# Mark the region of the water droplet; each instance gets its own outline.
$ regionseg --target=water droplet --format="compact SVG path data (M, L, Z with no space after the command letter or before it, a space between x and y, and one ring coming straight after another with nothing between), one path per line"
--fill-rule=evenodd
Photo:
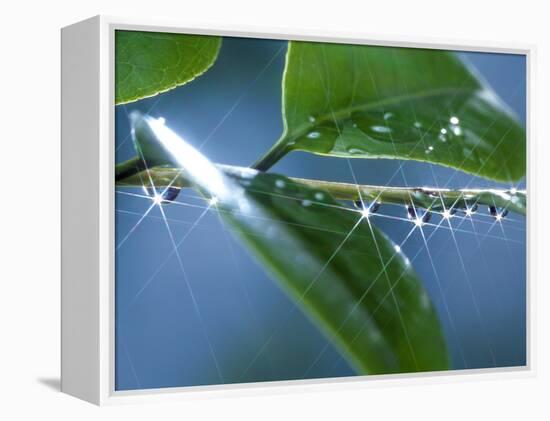
M511 194L514 195L517 193L517 189L515 188L511 188L510 191Z
M325 199L324 193L320 192L316 192L314 196L317 201L321 201Z
M390 133L391 131L390 127L378 125L373 125L372 127L371 125L371 130L377 133Z
M320 137L322 133L315 131L312 132L308 133L307 137L311 139L316 139Z
M347 149L348 153L352 155L363 154L365 153L362 149L358 148L354 148L352 147Z
M430 221L431 217L431 212L426 210L421 219L423 223L428 223Z
M456 214L456 209L454 208L450 208L448 209L444 209L444 211L442 213L442 217L445 219L449 219L454 215Z
M307 200L303 200L302 202L302 206L307 207L311 205L312 203L311 201L306 199Z
M394 244L394 250L398 253L402 252L401 251L401 247L400 246L396 244L395 246Z
M420 122L416 121L414 124L414 127L419 129L420 127L421 129L422 125Z
M450 119L450 123L454 125L458 125L460 121L459 120L456 116L452 116Z
M438 137L440 141L445 142L447 141L447 139L445 135L441 134L440 133Z
M164 201L172 202L176 199L181 190L180 188L172 187L168 187L162 194Z
M423 225L424 223L428 223L430 221L431 217L431 213L429 210L425 210L423 214L421 216L419 212L418 213L418 208L416 208L412 205L408 205L410 206L407 206L407 218L413 221L415 225L419 227Z
M143 188L147 195L151 197L154 203L158 205L164 204L172 202L176 199L179 194L181 190L179 187L174 187L160 188L156 191L152 188L146 188L144 185Z
M453 132L455 136L460 136L462 135L462 131L460 127L458 126L454 126L452 129Z
M466 216L471 216L478 210L478 206L479 205L475 204L471 206L466 206L465 212Z
M503 209L500 213L498 210L495 205L491 205L490 207L489 205L489 211L490 215L494 217L497 222L500 222L508 213L508 209Z
M394 114L391 112L386 112L383 117L385 119L383 120L388 120L394 117Z
M444 128L443 128L440 130L441 134L445 135L446 133L447 135L447 130Z
M160 206L162 204L163 200L163 199L162 195L158 194L155 194L153 197L153 201L156 205Z
M361 200L357 200L353 203L356 208L365 212L365 216L367 216L373 213L376 213L380 209L381 203L377 201L373 202L369 205L365 202L362 202Z
M278 188L284 188L285 186L285 182L283 180L279 179L275 181L275 186Z
M309 122L314 123L316 120L314 116L309 116L308 119Z

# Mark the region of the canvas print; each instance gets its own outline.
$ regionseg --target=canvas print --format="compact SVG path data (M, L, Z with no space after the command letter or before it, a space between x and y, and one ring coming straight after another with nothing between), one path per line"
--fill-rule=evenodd
M525 55L317 42L116 30L115 41L115 308L115 390L131 390L331 378L526 366L526 59Z

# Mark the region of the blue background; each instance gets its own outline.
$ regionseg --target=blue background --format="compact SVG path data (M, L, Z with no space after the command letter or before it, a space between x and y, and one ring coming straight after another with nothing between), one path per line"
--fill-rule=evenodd
M290 321L283 322L294 304L248 252L221 223L215 212L209 212L189 231L203 211L204 202L190 191L183 191L177 201L190 205L166 205L164 209L176 243L187 235L179 250L203 320L198 319L175 255L168 259L173 247L160 211L156 207L136 226L141 217L150 205L150 200L125 194L142 192L137 189L116 189L116 344L116 390L292 379L301 379L327 341L307 316L298 311ZM475 217L473 222L456 217L451 220L458 250L449 229L437 230L429 242L429 255L418 231L402 246L428 291L439 313L455 369L524 365L526 356L526 271L525 218L513 214L491 229L492 222L484 208ZM225 38L217 61L209 71L189 84L161 95L116 108L116 161L121 162L136 155L129 134L128 113L135 109L166 119L166 124L195 146L203 145L202 152L214 162L248 166L268 149L282 133L281 106L281 79L287 42L279 41ZM484 187L498 184L449 169L422 163L379 160L353 160L353 167L360 183L400 185L435 185L451 187ZM526 111L525 60L524 56L480 53L457 53L474 65L498 94L517 114L524 125ZM347 161L294 152L283 159L270 170L292 176L353 182ZM329 349L307 374L307 378L354 375L352 369L333 346ZM400 243L410 229L410 223L381 218L372 218L394 241ZM403 216L403 207L383 206L384 214ZM219 361L221 378L213 363L207 337ZM441 282L451 318L447 316L436 278ZM276 335L254 363L250 365L268 338L277 331ZM407 183L397 170L402 163ZM428 238L434 229L426 226L423 230Z

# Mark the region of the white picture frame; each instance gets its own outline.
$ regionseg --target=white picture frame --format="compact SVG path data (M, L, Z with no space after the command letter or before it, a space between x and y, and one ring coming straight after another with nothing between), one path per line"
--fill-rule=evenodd
M536 202L531 195L527 219L528 267L527 280L527 363L525 367L468 370L430 373L367 376L265 383L191 387L132 391L115 391L114 384L114 74L114 31L118 29L291 40L331 41L362 44L524 54L527 62L527 144L528 192L533 191L533 143L531 139L533 92L533 61L536 49L531 45L504 45L483 42L475 43L450 40L433 40L417 38L386 38L363 34L327 33L297 30L289 32L271 28L249 28L245 27L185 25L175 22L97 16L62 29L62 307L62 366L61 389L66 393L98 405L211 396L265 393L284 393L334 387L369 387L383 384L477 380L481 378L528 376L535 374L533 349L534 283L530 247L533 242Z

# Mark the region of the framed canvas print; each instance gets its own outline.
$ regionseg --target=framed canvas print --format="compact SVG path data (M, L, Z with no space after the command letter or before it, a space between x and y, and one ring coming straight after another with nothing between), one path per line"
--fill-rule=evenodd
M234 28L198 28L98 17L64 28L62 32L62 245L62 390L95 403L190 395L194 392L235 392L249 386L304 387L312 384L381 378L395 381L470 373L508 373L530 368L528 245L528 115L530 48L483 45L465 45L302 33L249 32Z

